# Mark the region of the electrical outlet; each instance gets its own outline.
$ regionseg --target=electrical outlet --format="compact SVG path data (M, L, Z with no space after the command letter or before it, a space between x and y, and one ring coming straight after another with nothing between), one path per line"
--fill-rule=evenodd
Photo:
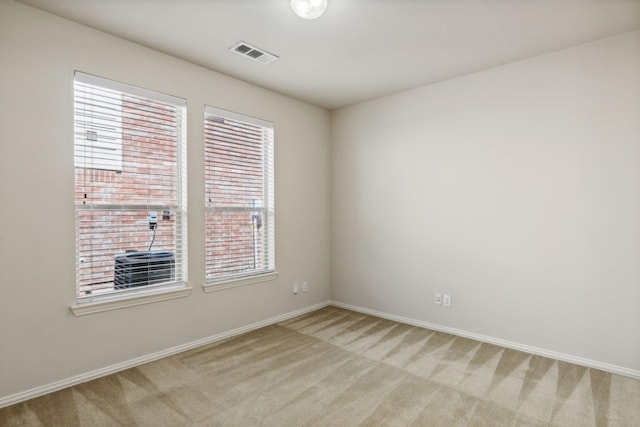
M451 307L452 305L452 300L451 295L447 294L444 294L443 297L443 306L446 307Z
M292 291L293 294L298 294L299 292L299 284L298 282L294 282L293 284Z
M434 303L438 305L442 304L442 294L440 293L435 293Z
M306 293L307 292L309 291L309 285L307 281L304 281L302 284L302 291Z

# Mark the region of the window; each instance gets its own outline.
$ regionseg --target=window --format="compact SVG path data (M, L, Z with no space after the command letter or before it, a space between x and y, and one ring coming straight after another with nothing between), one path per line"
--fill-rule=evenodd
M209 284L275 273L273 168L274 160L274 132L272 123L207 106L205 110L205 172L206 234L206 277Z
M176 287L184 288L186 280L186 220L185 135L186 101L182 99L76 72L74 86L74 137L77 274L77 303L97 301L119 295L128 296Z

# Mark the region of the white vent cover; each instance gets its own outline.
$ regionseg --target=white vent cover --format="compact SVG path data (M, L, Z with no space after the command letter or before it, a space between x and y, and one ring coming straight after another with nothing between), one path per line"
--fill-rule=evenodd
M229 49L238 54L254 60L263 64L267 64L275 61L278 57L261 49L252 46L245 42L240 42Z

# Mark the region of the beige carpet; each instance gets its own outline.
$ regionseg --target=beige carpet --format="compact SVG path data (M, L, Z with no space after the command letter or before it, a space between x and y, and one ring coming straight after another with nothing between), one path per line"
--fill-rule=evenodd
M96 426L442 426L640 426L640 381L591 369L332 307L217 343L76 386L0 410L0 425Z

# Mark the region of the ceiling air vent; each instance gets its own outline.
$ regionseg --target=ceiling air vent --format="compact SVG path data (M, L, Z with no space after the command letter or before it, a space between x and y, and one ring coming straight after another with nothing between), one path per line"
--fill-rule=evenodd
M249 58L261 63L266 64L270 63L274 61L279 58L277 56L243 42L240 42L229 49L238 54Z

